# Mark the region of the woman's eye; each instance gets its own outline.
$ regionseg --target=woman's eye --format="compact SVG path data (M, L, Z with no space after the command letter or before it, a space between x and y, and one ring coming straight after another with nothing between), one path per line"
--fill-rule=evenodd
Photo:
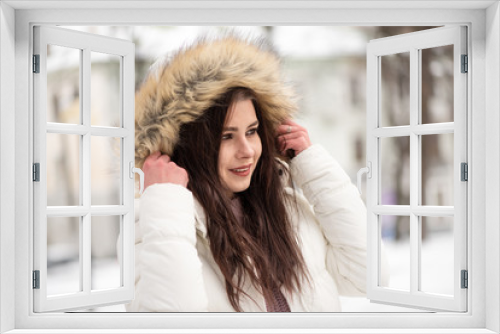
M247 133L247 135L255 135L253 134L257 133L257 128L256 128L249 130Z
M225 140L233 138L232 137L232 135L230 134L226 134L222 136L222 140Z

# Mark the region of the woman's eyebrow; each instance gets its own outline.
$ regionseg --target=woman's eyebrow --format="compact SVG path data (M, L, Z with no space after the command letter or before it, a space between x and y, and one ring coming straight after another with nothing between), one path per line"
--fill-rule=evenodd
M224 126L223 131L236 131L239 129L236 127L225 127ZM247 127L247 129L251 127L255 126L259 124L259 121L258 120L254 122Z

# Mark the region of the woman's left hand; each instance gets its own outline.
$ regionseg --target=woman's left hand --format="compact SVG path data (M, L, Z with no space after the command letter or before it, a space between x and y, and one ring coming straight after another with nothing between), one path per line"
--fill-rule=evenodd
M299 154L306 149L311 146L311 142L306 128L303 127L291 120L287 120L277 127L278 138L277 136L278 143L278 147L282 155L286 155L286 151L290 149L294 151L295 156Z

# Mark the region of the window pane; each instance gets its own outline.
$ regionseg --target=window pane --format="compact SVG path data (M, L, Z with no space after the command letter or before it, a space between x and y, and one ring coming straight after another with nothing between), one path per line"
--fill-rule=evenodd
M421 279L420 290L424 292L449 295L453 295L454 281L453 273L454 271L454 240L453 217L421 217Z
M440 134L438 135L427 135L421 136L422 158L421 170L422 180L422 205L449 206L454 206L454 185L453 187L454 175L453 161L454 157L454 134Z
M77 135L55 134L47 133L47 150L46 154L47 164L47 206L67 206L80 205L80 146L81 136Z
M50 122L80 124L80 60L81 50L77 49L52 45L47 45L47 121Z
M386 257L389 264L390 272L390 277L389 284L383 287L400 290L410 291L410 216L398 216L384 215L379 217L381 226L380 227L381 239L384 245Z
M80 217L49 217L47 220L47 295L55 295L71 293L75 293L81 291L80 278L80 256L79 252L80 246Z
M121 127L120 102L120 83L121 77L120 64L121 56L113 55L95 52L91 52L91 125Z
M93 136L91 139L91 173L92 177L91 192L91 205L121 205L121 161L122 139L120 138Z
M381 205L409 205L410 183L410 137L390 137L390 138L380 138L381 164Z
M410 125L410 53L406 52L392 55L381 56L381 71L381 92L380 96L381 100L381 127Z
M422 111L421 119L423 124L445 122L453 122L454 118L454 111L453 107L454 103L454 78L453 45L449 45L433 48L425 49L421 50L421 71L422 79L421 96L422 100L421 107Z
M92 248L91 253L92 275L91 290L98 290L110 288L116 288L121 286L121 275L120 264L117 255L117 242L120 231L120 216L92 216L91 237L91 242Z

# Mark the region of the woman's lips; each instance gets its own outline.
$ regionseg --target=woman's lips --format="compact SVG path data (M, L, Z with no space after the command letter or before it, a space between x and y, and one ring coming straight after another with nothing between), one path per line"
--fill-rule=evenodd
M232 173L238 176L247 176L250 174L251 168L251 163L250 165L242 166L237 168L231 169L229 169Z

